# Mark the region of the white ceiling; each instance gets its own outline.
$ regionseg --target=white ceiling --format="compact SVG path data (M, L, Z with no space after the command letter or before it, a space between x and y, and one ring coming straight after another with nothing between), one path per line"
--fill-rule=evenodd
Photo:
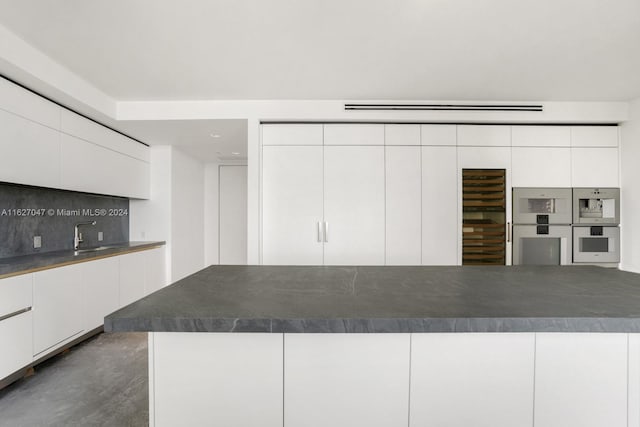
M205 163L214 162L247 162L247 121L242 119L236 120L178 120L156 121L121 121L117 122L118 129L133 137L137 138L150 145L172 145L192 157Z
M256 99L394 99L600 101L628 100L640 96L640 0L289 0L121 0L85 1L0 0L0 23L38 49L117 100Z

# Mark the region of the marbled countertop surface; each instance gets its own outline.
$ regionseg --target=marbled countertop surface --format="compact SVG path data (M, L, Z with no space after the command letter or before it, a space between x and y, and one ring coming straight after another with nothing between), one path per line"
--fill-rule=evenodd
M100 250L84 250L76 254L73 250L55 251L15 257L0 258L0 279L11 276L33 272L70 264L89 261L96 259L122 254L164 245L165 241L134 241L125 243L109 245Z
M640 274L592 266L436 267L304 267L282 266L211 266L154 293L105 317L105 331L205 332L344 333L417 332L640 332Z

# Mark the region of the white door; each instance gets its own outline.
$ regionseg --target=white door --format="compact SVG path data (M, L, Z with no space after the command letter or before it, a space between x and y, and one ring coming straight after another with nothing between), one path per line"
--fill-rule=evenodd
M84 295L84 302L83 306L84 314L84 329L88 331L103 325L105 316L119 309L119 261L117 257L111 257L103 259L79 264Z
M458 224L460 220L458 212L458 174L456 170L456 146L422 146L422 265L458 265Z
M386 265L421 265L421 162L419 146L387 146L385 150L386 200L386 249L385 253Z
M513 187L571 187L571 148L567 147L512 147L512 155Z
M325 202L325 217L326 231L324 247L325 253L324 265L385 265L385 166L383 146L325 146L324 154Z
M323 265L323 246L321 237L320 226L323 220L323 146L263 146L263 173L262 263L266 265Z
M219 171L219 265L242 265L247 263L247 165L220 165Z
M147 260L146 251L137 252L123 255L118 257L120 273L119 284L119 303L120 307L125 306L144 297L145 295L146 269L146 264Z
M619 157L618 148L614 147L596 148L571 147L572 176L572 187L619 187Z

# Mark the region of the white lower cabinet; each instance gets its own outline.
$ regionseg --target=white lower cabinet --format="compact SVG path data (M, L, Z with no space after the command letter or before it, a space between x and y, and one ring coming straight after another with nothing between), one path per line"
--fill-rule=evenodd
M146 255L145 284L145 295L150 294L166 286L165 247L163 246L142 252Z
M288 427L361 426L374 427L406 425L408 419L409 387L409 353L410 349L409 334L285 334L284 351L284 425Z
M410 427L424 426L488 426L530 427L533 421L534 367L534 334L484 333L412 334L411 353L411 384Z
M81 266L77 264L33 273L33 354L37 356L47 350L52 350L83 331L83 288Z
M550 333L536 335L535 388L535 427L556 427L576 426L585 427L620 427L627 426L627 386L628 380L627 369L627 334L597 333ZM633 382L640 381L636 377Z
M0 352L0 379L13 373L30 363L33 357L32 324L32 285L33 275L28 274L0 280L0 318L5 319L0 321L0 344L2 348Z
M115 311L119 308L119 266L117 256L105 259L79 264L81 269L84 297L84 330L89 331L103 325L105 316Z
M145 296L146 267L147 259L145 251L142 251L119 256L119 268L120 272L119 289L119 306L123 307Z
M385 220L386 224L385 229L386 234L385 245L385 265L421 265L421 162L419 146L386 146L385 151ZM419 143L419 131L417 140Z
M248 426L283 427L283 335L264 333L149 333L150 369L150 425L158 427L169 426L216 426L243 427Z

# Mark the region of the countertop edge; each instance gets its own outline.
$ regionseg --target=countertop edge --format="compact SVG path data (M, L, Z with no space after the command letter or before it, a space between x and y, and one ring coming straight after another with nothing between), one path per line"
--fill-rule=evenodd
M583 317L575 318L550 317L546 318L421 318L343 318L321 319L209 318L165 318L161 317L141 318L115 318L105 317L104 332L193 332L216 333L394 333L543 333L547 332L582 333L640 333L640 318Z
M125 246L119 247L115 246L111 248L100 251L82 253L81 257L70 258L74 255L62 256L60 257L68 257L68 260L54 262L50 264L22 269L0 275L0 280L3 279L60 267L98 260L131 253L149 250L166 245L166 241L154 241L137 244L134 246Z

